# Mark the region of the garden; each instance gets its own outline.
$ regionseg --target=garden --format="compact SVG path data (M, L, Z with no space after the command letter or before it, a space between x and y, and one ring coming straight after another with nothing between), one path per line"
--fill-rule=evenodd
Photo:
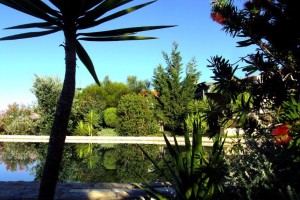
M113 170L119 174L119 181L124 181L123 176L128 175L133 182L139 181L149 183L148 188L137 184L154 199L168 199L150 186L151 181L170 182L176 191L177 199L243 199L256 200L263 199L296 200L300 198L300 93L299 89L300 73L300 32L297 27L299 19L298 13L300 2L284 0L250 0L245 2L242 8L236 7L231 0L216 0L211 3L211 18L222 26L222 30L231 36L239 39L237 48L256 46L254 53L243 56L239 61L232 63L219 55L210 57L208 68L213 71L212 82L209 88L201 89L202 96L195 95L201 85L198 81L201 75L196 66L196 61L192 58L184 68L178 44L173 42L171 53L162 52L166 66L160 64L155 68L152 80L140 80L134 76L127 77L127 83L113 82L107 75L102 82L98 80L89 57L79 42L70 46L85 65L97 83L84 88L68 89L74 91L74 95L66 92L66 79L63 83L57 78L36 76L31 90L37 99L37 104L28 106L13 104L5 111L0 114L0 134L51 135L52 140L48 147L35 147L31 145L25 145L20 149L30 149L31 154L24 156L29 164L32 156L49 155L37 166L41 168L36 179L44 184L54 184L55 192L55 183L72 174L71 168L60 169L61 163L67 163L70 156L82 161L80 166L72 166L83 170L81 176L86 176L86 181L92 181L97 170L102 171L107 175L102 179L110 181L109 174ZM140 145L124 146L105 145L96 147L91 144L66 146L62 144L56 144L55 140L64 140L65 136L57 136L57 131L63 131L66 135L91 136L160 136L165 138L166 145L163 150ZM4 144L0 144L1 158L8 160L9 155L22 154L17 148ZM166 136L185 137L185 146L171 145ZM32 7L23 1L21 8L7 0L0 3L31 13L23 7ZM210 137L213 141L213 147L204 149L201 137ZM243 134L227 135L228 127L243 130ZM237 138L236 142L225 148L224 144L227 137ZM142 166L141 171L134 171L129 175L124 172L134 168L137 163ZM89 34L83 33L87 40L92 38L96 41L100 33ZM47 167L47 160L51 160L53 154L58 165ZM116 34L126 37L131 30L119 29ZM45 179L57 169L61 171L55 179ZM48 24L32 24L14 28L42 27ZM40 191L40 199L52 199L43 192L44 185ZM74 96L71 100L71 104L66 103L66 97ZM94 157L95 152L104 155L99 159ZM135 29L136 33L150 28ZM44 20L57 23L41 15ZM60 150L64 150L64 154L57 157ZM69 148L76 154L66 153ZM55 27L50 27L51 31L58 31ZM58 9L62 6L53 1ZM166 27L153 27L149 29L168 28ZM59 127L65 124L65 131ZM13 38L0 38L0 40L14 39ZM104 163L104 168L100 166L99 162ZM54 16L59 15L47 10ZM37 11L31 15L40 15ZM94 20L93 15L86 15ZM149 175L148 171L157 173ZM242 73L243 77L236 76Z

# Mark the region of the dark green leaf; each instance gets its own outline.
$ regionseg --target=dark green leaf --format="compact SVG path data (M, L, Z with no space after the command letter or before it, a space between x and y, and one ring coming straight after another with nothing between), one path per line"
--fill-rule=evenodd
M255 44L255 43L252 39L248 39L246 40L237 42L239 45L236 47L242 47L249 46L253 44Z
M57 27L53 27L52 24L53 23L45 22L41 22L39 23L32 23L19 25L6 28L4 29L18 29L33 28L38 28L49 29L53 29Z
M81 29L90 28L95 26L97 26L92 24L101 16L107 12L111 10L115 9L120 6L132 1L133 0L125 0L121 1L117 0L105 0L105 1L98 5L94 8L87 12L86 12L84 16L78 20L78 25L79 23L78 29Z
M12 0L0 0L0 3L7 6L22 12L27 14L44 20L48 22L50 22L56 25L60 26L62 24L57 19L52 17L47 14L48 9L44 8L46 7L43 7L48 5L44 5L46 4L41 5L39 0L30 1L26 0L20 0L16 1Z
M63 1L57 0L49 0L50 2L60 10L61 8L61 2Z
M292 98L290 98L293 105L297 105L298 104L293 96L290 97Z
M133 40L143 40L154 39L158 39L154 37L138 36L118 36L116 37L98 37L100 38L94 37L86 37L80 38L77 40L92 41L116 41Z
M87 53L81 44L77 41L76 44L76 52L79 58L86 67L94 79L97 84L100 85L100 83L96 74L93 63L92 62L92 61Z
M92 27L96 26L102 23L115 19L130 13L135 11L154 2L156 1L152 1L147 3L142 4L129 8L125 9L110 15L99 20L97 20L91 23L89 27L89 28ZM79 26L79 30L80 29L83 27Z
M201 128L202 128L201 126L201 122L196 122L196 119L195 122L193 124L193 145L194 151L193 149L194 154L201 155L199 154L203 154L203 149L202 140L203 132Z
M151 183L146 182L146 180L142 180L146 183L146 187L144 186L139 185L141 184L133 183L133 185L134 185L142 190L151 197L157 200L165 200L169 199L165 197L158 192L155 188L155 187L150 184Z
M167 147L173 159L177 160L179 156L175 149L173 147L170 143L168 139L164 133L163 136L165 140ZM175 136L174 139L176 140Z
M111 36L119 36L123 35L134 34L137 32L152 30L166 28L173 27L175 26L143 26L141 27L134 27L118 29L106 31L95 32L87 33L80 33L77 35L82 36L96 37Z
M247 76L248 76L254 73L258 70L257 67L256 67L252 65L247 65L249 66L246 66L241 70L247 72L246 75Z
M101 3L106 0L88 0L90 1L85 1L85 10L88 11L92 8L96 6L96 5Z
M183 159L179 151L178 150L178 144L175 136L174 135L175 148L173 148L173 147L169 141L165 134L163 134L163 136L165 140L168 150L171 156L175 162L176 166L176 170L178 173L179 177L178 178L176 174L173 174L173 178L175 178L177 184L180 189L181 186L182 188L184 183L182 178L184 177L184 171L185 171L183 167L183 163L182 159Z
M0 38L0 40L13 40L29 38L37 37L46 35L54 33L60 31L60 29L55 29L53 30L37 32L31 32L19 34L14 35L10 36L8 36Z
M42 10L42 11L47 13L57 18L62 19L62 16L58 13L59 12L55 10L50 7L42 1L38 0L32 0L37 7L38 8Z

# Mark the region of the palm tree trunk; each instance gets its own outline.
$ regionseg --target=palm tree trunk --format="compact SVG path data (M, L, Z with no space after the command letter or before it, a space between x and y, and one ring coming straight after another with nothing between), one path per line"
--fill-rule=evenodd
M62 91L58 102L54 120L51 131L50 140L49 140L47 157L45 163L39 190L39 200L53 200L55 195L55 190L58 179L63 153L68 124L75 92L76 63L76 50L75 46L76 42L76 31L69 30L71 31L66 31L65 34L66 41L65 46L65 60L66 70L63 85Z

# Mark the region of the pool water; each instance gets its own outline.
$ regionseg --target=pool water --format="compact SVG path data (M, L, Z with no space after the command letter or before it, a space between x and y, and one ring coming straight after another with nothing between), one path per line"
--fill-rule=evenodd
M29 164L28 169L20 171L16 170L17 171L10 171L6 169L6 165L3 163L1 163L0 166L0 181L34 181L34 176L30 171L32 165L30 165Z
M59 182L130 182L155 181L160 175L158 171L154 169L153 165L140 149L139 149L137 145L129 144L131 145L120 144L116 145L110 144L101 145L97 144L66 144L63 159L61 165L61 169L59 178ZM37 143L3 143L0 153L0 181L40 181L47 153L47 144ZM156 161L163 162L161 158L163 150L158 145L142 145L143 149Z

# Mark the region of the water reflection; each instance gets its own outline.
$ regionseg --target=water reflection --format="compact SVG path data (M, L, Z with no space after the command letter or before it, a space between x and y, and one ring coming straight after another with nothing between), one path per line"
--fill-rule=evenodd
M6 170L12 172L17 171L21 172L23 171L27 171L29 166L33 164L38 156L37 147L36 149L36 144L28 143L4 143L1 145L0 156L0 162L4 164L6 166Z
M59 178L59 182L132 182L155 181L161 176L154 168L151 163L140 150L137 145L117 144L70 144L66 144ZM0 163L5 164L8 171L18 171L27 170L30 165L34 166L30 169L35 181L40 181L47 152L47 143L2 143L0 153ZM164 147L156 145L141 145L151 157L158 161L159 166L164 166L163 162L161 158ZM170 160L169 156L164 155L166 160Z
M34 179L34 178L31 174L30 170L33 166L35 164L27 166L29 169L28 170L18 171L10 171L6 170L6 165L0 162L0 181L33 181Z

